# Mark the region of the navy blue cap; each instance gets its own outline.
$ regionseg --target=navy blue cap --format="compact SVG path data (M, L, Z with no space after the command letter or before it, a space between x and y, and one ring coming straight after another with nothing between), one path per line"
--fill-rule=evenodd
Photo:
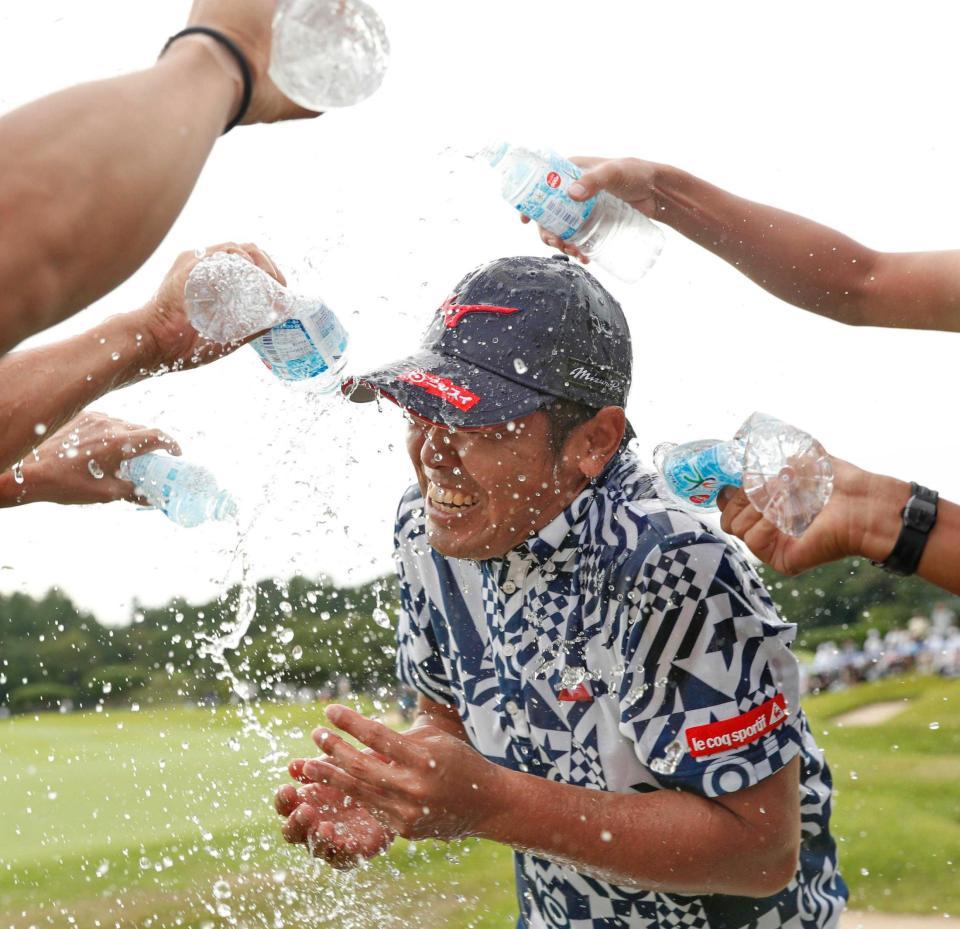
M388 367L345 381L344 392L352 401L367 402L382 394L428 421L461 428L491 426L527 415L563 397L592 407L625 406L631 381L632 355L629 328L619 303L581 266L570 263L566 255L547 258L517 257L498 259L474 270L464 277L436 314L422 341L422 350Z

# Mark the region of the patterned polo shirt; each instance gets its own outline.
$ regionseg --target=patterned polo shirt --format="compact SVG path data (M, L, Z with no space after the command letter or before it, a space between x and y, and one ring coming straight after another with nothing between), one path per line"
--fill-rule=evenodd
M711 798L745 789L776 773L797 755L801 758L802 847L798 871L786 890L764 900L721 895L684 896L617 886L534 854L516 853L515 864L521 928L538 929L821 929L836 926L848 892L837 870L835 844L829 832L832 779L799 704L798 665L790 649L796 626L782 622L758 578L742 555L695 518L658 498L651 479L631 453L622 452L602 476L538 534L503 557L479 562L443 557L429 546L425 532L424 501L416 485L406 493L399 508L395 540L402 604L398 635L399 677L434 701L456 706L472 745L495 764L589 789L629 793L678 788Z

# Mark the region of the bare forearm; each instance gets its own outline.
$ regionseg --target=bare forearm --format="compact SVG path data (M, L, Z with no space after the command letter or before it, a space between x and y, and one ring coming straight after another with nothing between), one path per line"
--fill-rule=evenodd
M738 197L674 167L659 166L655 175L656 217L722 258L759 285L788 303L849 323L864 322L863 307L877 253L834 230L794 214Z
M139 73L71 88L24 107L0 119L0 214L5 218L0 239L0 352L96 300L130 275L156 247L180 211L216 139L236 106L239 82L219 50L193 38L176 42L158 65Z
M0 360L0 397L5 398L0 408L0 469L8 468L100 396L141 377L141 371L151 363L148 354L151 343L137 327L138 313L110 318L101 326L73 338L36 349L12 354Z
M551 782L531 775L508 771L500 794L507 804L496 804L481 833L482 837L558 861L585 873L616 884L680 894L719 893L761 897L777 891L792 876L795 863L791 853L784 854L774 830L767 832L751 827L724 806L690 793L659 791L647 794L617 794Z
M865 516L865 529L853 554L864 556L880 563L890 555L902 527L901 511L911 496L910 483L893 478L879 475L870 475L869 511ZM960 506L940 498L936 523L930 534L916 573L922 578L954 594L960 594Z

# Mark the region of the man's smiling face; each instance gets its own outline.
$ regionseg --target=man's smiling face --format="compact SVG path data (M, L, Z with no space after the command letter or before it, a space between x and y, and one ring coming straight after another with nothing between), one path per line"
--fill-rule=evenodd
M425 500L427 536L432 547L445 556L480 560L502 556L547 524L571 502L588 481L576 462L557 452L551 440L549 416L539 411L513 422L471 430L453 430L430 424L413 416L408 425L407 446Z

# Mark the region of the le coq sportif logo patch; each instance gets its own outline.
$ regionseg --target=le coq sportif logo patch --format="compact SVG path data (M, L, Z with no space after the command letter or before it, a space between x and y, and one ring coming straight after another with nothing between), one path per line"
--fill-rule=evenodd
M788 717L785 697L780 693L765 703L737 717L688 729L686 735L689 752L694 757L708 756L732 750L757 741L765 735L785 722Z

